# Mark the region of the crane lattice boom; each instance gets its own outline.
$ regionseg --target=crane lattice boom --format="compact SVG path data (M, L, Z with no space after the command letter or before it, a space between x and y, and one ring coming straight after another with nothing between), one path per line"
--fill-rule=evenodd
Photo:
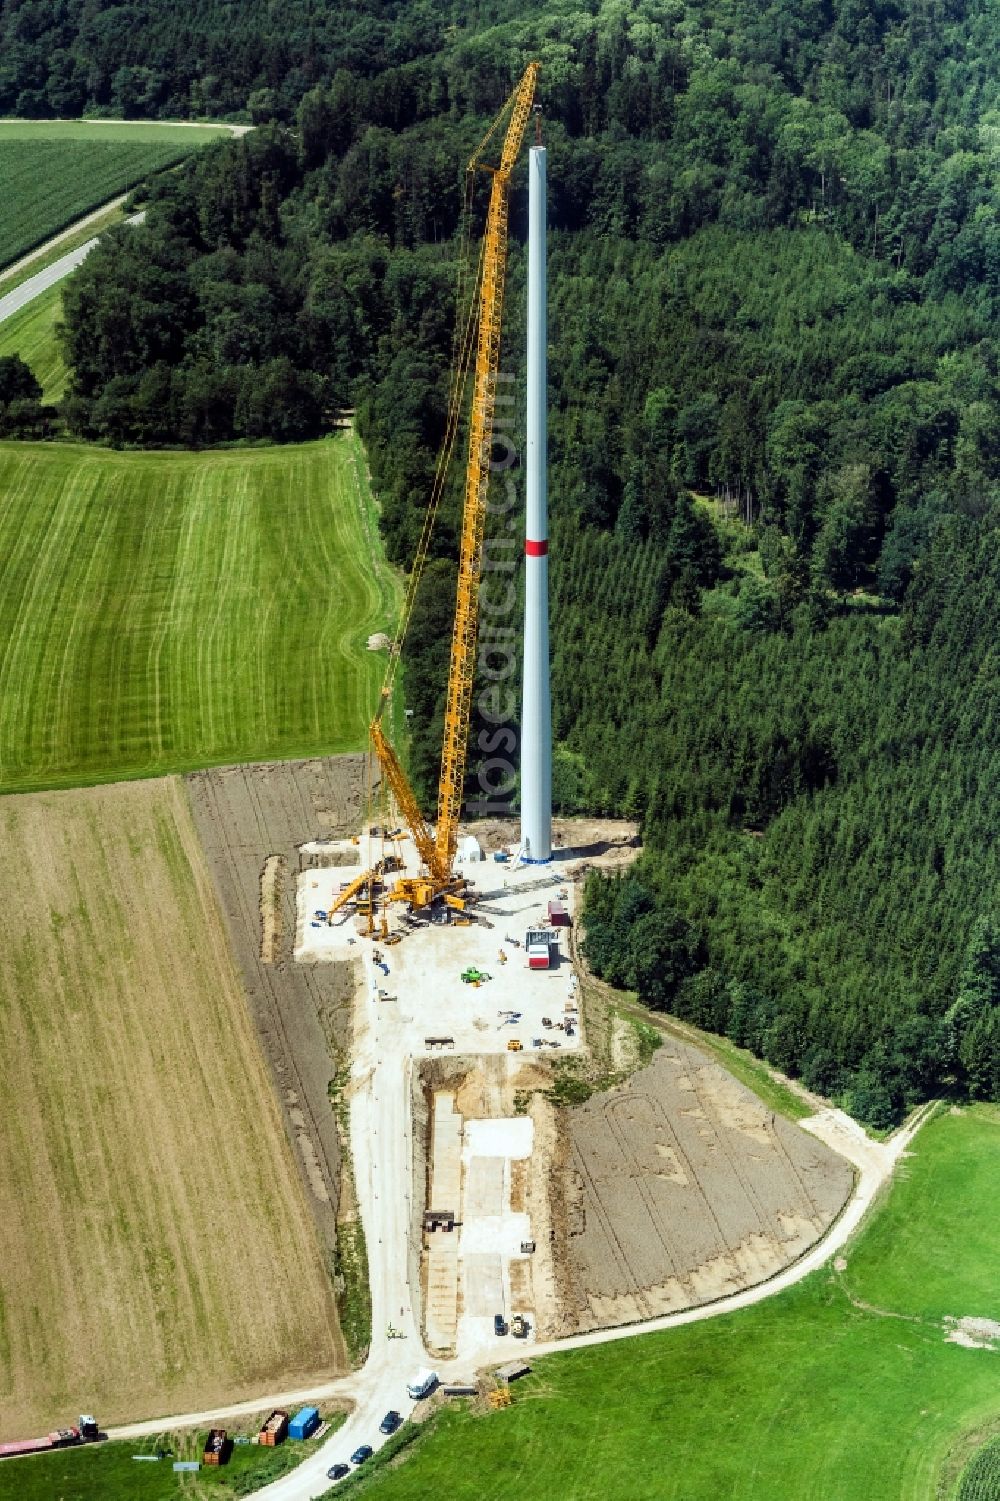
M382 716L389 699L402 639L394 644L379 707L370 729L372 746L400 814L409 829L427 873L426 878L400 878L391 895L423 907L436 896L457 891L463 883L453 873L466 767L478 630L478 596L481 577L499 363L506 264L510 180L531 111L540 65L532 63L470 162L469 171L488 170L492 177L479 281L478 328L455 611L447 693L436 827L432 834L402 767L382 728ZM509 109L510 115L498 167L487 166L480 157ZM330 918L364 882L361 876L330 907ZM436 478L431 520L444 483ZM448 418L452 435L459 413L454 404ZM424 538L415 568L421 567L427 549ZM461 390L460 371L452 388Z
M439 868L450 873L456 850L465 773L478 628L478 593L481 575L499 360L506 261L510 179L532 106L539 65L531 63L515 93L513 108L499 167L494 171L486 226L475 379L473 395L457 591L439 789L436 841Z

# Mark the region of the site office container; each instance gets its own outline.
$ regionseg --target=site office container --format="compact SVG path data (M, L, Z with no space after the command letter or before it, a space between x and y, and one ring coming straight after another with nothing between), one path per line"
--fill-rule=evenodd
M205 1445L202 1458L205 1466L219 1466L225 1464L228 1458L229 1448L227 1438L227 1430L219 1428L212 1428L209 1433Z
M288 1428L288 1413L281 1410L276 1410L269 1415L259 1433L258 1442L262 1445L275 1446L283 1441L287 1434Z
M291 1420L288 1427L288 1435L290 1439L299 1440L308 1439L320 1425L320 1416L317 1408L313 1406L306 1406L299 1410Z
M552 900L547 903L548 921L555 927L570 927L570 917L561 901Z

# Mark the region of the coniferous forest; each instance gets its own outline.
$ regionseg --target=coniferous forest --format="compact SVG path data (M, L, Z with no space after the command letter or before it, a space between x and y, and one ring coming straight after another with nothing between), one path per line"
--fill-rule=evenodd
M516 0L475 9L402 3L336 8L246 6L234 32L227 5L5 2L0 25L0 109L23 113L230 114L259 124L249 136L211 148L150 187L146 224L109 233L67 288L65 343L75 374L61 415L70 432L107 442L149 445L291 440L323 433L334 410L352 406L367 445L390 556L405 567L414 552L442 428L451 354L465 161L529 58L540 58L550 189L550 479L556 799L563 810L639 817L646 853L629 877L587 887L587 954L597 971L659 1006L733 1037L879 1126L934 1090L1000 1098L1000 1017L998 652L993 611L1000 587L1000 84L1000 27L987 0L823 0L644 0L527 10ZM449 637L457 494L446 502L407 654L413 775L425 796L435 774ZM505 371L522 374L524 173L513 198Z

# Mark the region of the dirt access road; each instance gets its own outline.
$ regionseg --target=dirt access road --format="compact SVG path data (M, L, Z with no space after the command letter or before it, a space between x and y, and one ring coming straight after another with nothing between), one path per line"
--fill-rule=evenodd
M399 1021L394 1008L384 1007L361 1014L369 1019L356 1038L351 1087L350 1124L356 1191L367 1240L372 1306L372 1342L365 1368L348 1382L328 1390L328 1396L351 1395L356 1409L333 1437L292 1472L254 1494L269 1501L303 1501L323 1494L330 1486L326 1471L336 1462L346 1462L356 1446L364 1442L377 1449L386 1441L377 1428L386 1411L393 1408L408 1418L415 1405L406 1392L406 1383L419 1366L431 1363L422 1343L409 1284L410 1214L414 1189L410 1109L413 1062L397 1049Z

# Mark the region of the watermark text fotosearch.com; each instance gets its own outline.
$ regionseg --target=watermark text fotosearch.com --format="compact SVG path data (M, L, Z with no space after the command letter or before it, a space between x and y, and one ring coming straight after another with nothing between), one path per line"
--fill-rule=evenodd
M477 773L479 795L468 798L465 809L470 817L509 813L517 775L513 757L517 747L518 700L515 616L518 602L517 563L523 545L516 470L519 454L510 431L513 427L515 398L510 388L514 376L498 373L490 471L493 477L486 509L494 534L485 540L479 594L478 673L484 684L475 703L483 725L477 740L480 757Z

